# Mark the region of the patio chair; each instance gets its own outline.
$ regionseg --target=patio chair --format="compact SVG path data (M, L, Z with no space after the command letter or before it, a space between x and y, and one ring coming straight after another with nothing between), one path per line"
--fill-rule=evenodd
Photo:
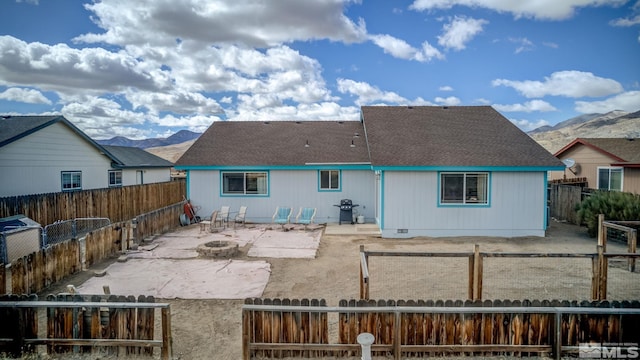
M222 227L226 227L229 221L229 217L230 207L228 206L222 206L220 210L216 219L216 221L220 222Z
M296 218L296 223L299 224L303 224L304 226L305 231L307 230L307 226L312 223L315 217L316 213L316 208L311 208L303 207L305 208L300 208L300 210Z
M283 229L285 224L289 223L289 220L291 216L292 210L291 208L287 207L277 207L275 212L272 218L272 222L281 225Z
M200 221L200 231L207 230L210 232L214 232L214 230L216 227L216 223L218 223L218 210L214 210L210 218Z
M236 224L241 223L244 227L245 225L245 220L247 208L247 206L241 206L238 212L234 218L233 217L234 225L234 230L236 226Z

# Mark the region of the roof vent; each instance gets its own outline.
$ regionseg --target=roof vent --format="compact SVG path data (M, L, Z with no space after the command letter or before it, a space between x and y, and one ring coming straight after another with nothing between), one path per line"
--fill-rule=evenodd
M270 124L270 122L266 121L265 120L264 124Z
M444 106L443 105L442 109L446 110L450 108L448 106Z
M344 124L344 121L338 121L338 124Z
M301 122L299 121L294 122L297 124L301 124Z
M409 105L408 107L407 105L407 109L413 109L413 106Z

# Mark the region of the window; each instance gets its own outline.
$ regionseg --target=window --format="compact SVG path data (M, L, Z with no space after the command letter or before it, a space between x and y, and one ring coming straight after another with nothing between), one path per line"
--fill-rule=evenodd
M603 190L622 191L623 169L618 167L598 167L598 189Z
M488 173L440 173L440 203L445 205L448 204L488 204Z
M109 187L121 187L122 185L122 171L120 170L109 170L108 174L109 180Z
M340 170L321 170L320 173L320 187L319 185L320 190L324 190L328 191L335 190L340 190Z
M62 187L62 191L67 191L82 190L82 173L79 171L63 171L61 174Z
M222 187L223 185L222 194L225 195L267 195L268 181L268 172L222 172Z

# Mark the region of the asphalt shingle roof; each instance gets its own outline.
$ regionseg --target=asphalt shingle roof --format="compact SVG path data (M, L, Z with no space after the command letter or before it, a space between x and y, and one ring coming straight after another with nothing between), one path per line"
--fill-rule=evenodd
M562 163L545 149L490 106L451 106L447 107L425 106L363 106L362 111L372 165L377 166L501 166L562 167Z
M255 166L302 165L310 163L369 163L362 122L356 121L231 121L213 123L183 155L175 165L198 166ZM304 146L308 141L309 147ZM355 146L351 147L352 141Z
M120 165L119 167L128 168L139 168L162 167L169 167L173 166L173 163L148 152L142 149L133 147L101 145L103 148L119 161Z
M57 115L51 116L4 116L0 117L0 147L10 143L30 134L40 129L59 121L65 121L64 117Z
M589 146L595 147L620 159L619 163L633 163L635 164L640 163L640 138L578 138L568 146L559 151L558 154L567 150L576 144L579 143Z

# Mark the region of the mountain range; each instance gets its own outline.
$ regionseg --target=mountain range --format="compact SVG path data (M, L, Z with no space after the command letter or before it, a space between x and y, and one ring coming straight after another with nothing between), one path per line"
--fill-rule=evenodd
M528 132L530 136L553 154L578 137L583 138L640 138L640 111L629 113L622 111L616 110L603 114L597 113L581 115L561 122L553 126L543 126ZM117 137L107 140L98 140L99 144L138 147L172 162L177 161L180 157L197 139L202 134L184 130L182 130L167 138L159 138L139 140L133 140L123 137Z
M543 126L527 133L541 145L546 148L549 152L554 153L572 141L577 138L640 138L640 111L629 113L620 110L616 110L603 114L586 114L563 121L553 126Z
M182 130L166 138L154 138L138 140L132 140L125 137L119 136L104 140L97 140L95 141L102 145L121 146L133 147L145 149L156 147L168 146L178 144L197 139L202 134L189 131L190 130Z

